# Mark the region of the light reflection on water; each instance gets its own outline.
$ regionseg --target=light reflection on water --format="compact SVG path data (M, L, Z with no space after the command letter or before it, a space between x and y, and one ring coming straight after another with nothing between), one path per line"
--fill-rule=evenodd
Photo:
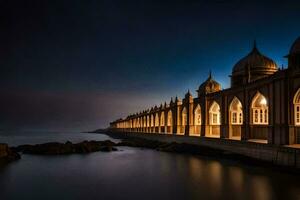
M273 170L239 164L235 162L225 161L220 161L194 156L160 152L152 150L124 147L119 147L120 151L107 153L99 152L83 155L53 156L43 156L23 155L21 160L10 164L4 168L0 168L0 199L125 199L237 199L253 199L257 200L274 199L300 199L300 181L299 176ZM81 136L89 140L89 135Z

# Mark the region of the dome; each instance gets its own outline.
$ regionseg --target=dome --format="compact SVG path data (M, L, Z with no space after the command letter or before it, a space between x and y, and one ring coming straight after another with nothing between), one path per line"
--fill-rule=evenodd
M276 63L271 59L267 57L260 53L260 52L257 48L255 43L254 42L254 47L250 53L235 64L232 71L232 86L236 86L259 79L265 77L274 73L278 70Z
M197 89L198 95L199 97L202 94L204 94L216 92L221 90L221 85L216 81L212 78L211 74L210 72L208 79L200 85L198 91Z
M288 68L292 69L296 69L299 70L300 68L300 37L298 37L291 47L289 54L290 55L284 56L288 58Z
M299 36L297 40L296 38L296 40L293 44L290 50L290 54L300 54L300 38Z

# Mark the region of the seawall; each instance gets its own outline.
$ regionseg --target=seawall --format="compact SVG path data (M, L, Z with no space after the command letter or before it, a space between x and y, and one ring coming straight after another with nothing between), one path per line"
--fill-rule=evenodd
M273 145L250 142L244 141L238 141L225 139L215 138L210 138L191 136L186 136L170 135L154 133L146 133L124 132L116 132L114 131L109 134L114 134L122 137L129 138L141 138L150 140L154 140L164 142L172 142L193 144L198 145L205 146L217 149L225 150L233 153L250 157L255 159L272 163L276 165L289 167L296 168L300 168L300 149L283 146L277 146Z

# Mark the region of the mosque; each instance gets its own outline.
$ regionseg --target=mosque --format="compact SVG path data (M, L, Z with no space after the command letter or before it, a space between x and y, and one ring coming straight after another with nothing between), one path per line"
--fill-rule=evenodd
M110 123L110 129L125 132L139 132L153 134L166 134L216 138L246 141L276 145L287 145L300 144L300 36L293 44L287 56L289 66L285 69L280 69L274 61L261 53L255 43L250 53L236 63L232 69L231 80L231 88L221 90L221 86L210 74L206 81L201 84L197 91L197 97L193 97L189 91L187 92L182 100L176 98L168 103L128 116L124 119L120 119Z

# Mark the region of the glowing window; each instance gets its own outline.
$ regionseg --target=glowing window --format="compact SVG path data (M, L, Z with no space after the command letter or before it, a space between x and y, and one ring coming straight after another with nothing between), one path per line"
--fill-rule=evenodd
M294 122L296 126L300 126L300 90L299 88L294 97Z
M257 93L253 99L252 102L252 108L251 106L252 112L252 120L253 124L259 124L263 125L264 124L268 124L268 104L266 99L262 94L258 93Z
M209 114L210 120L209 119L210 125L220 125L220 120L221 122L220 117L221 117L220 113L220 109L219 105L215 102L214 101L209 110Z

